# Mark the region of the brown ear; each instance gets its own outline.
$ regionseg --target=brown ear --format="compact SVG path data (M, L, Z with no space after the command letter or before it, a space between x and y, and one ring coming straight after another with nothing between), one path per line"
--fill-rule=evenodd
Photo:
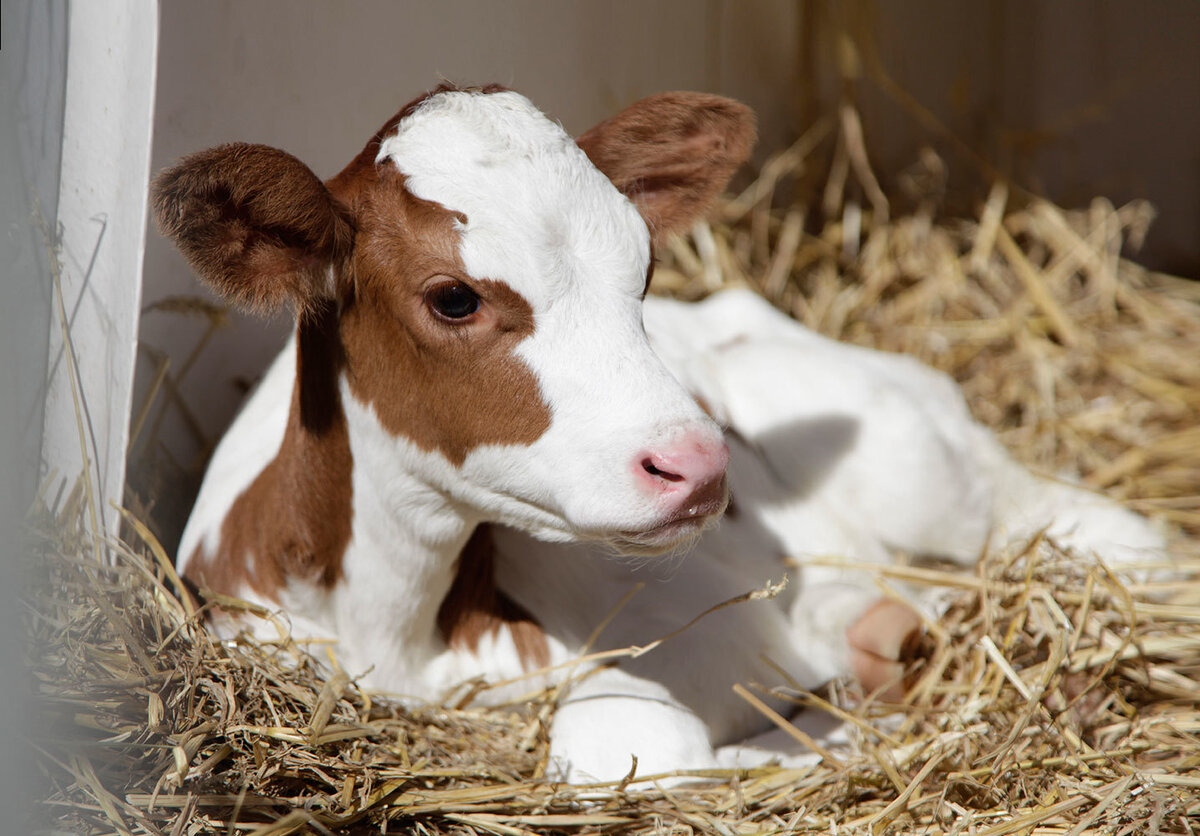
M755 141L755 119L752 110L739 102L714 95L688 92L667 92L642 99L581 135L576 141L595 165L638 206L656 241L688 227L708 206L738 167L747 159Z
M220 146L185 157L174 166L158 174L152 186L152 199L159 230L176 244L198 274L220 294L243 307L254 310L271 310L290 300L300 312L309 309L317 300L334 295L329 272L351 253L354 231L346 212L309 168L288 153L267 146L238 143Z

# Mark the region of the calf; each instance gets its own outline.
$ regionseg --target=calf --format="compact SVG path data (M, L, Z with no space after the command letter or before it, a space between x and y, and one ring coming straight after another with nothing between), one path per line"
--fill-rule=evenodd
M187 157L157 178L153 195L158 224L217 293L248 309L295 308L297 330L217 449L180 547L180 567L197 585L285 610L298 636L334 638L340 664L375 689L435 700L466 679L507 680L538 669L543 684L571 676L551 728L551 752L561 775L572 780L621 777L636 754L643 772L716 765L718 748L763 730L763 717L731 693L736 681L774 681L776 666L807 687L839 674L857 674L866 687L896 694L902 646L919 630L919 617L852 572L809 567L777 599L719 610L655 651L608 666L560 666L589 650L645 642L676 630L705 608L785 573L785 561L826 554L884 563L895 549L971 562L991 537L1022 537L1045 527L1082 547L1151 548L1159 541L1140 519L1081 491L1037 480L1016 466L969 416L954 385L913 361L840 345L811 334L748 293L729 292L693 306L644 298L655 244L693 223L750 152L753 114L736 102L710 95L672 92L643 99L574 141L516 92L442 87L401 109L339 175L323 183L298 160L274 148L234 143ZM717 527L732 484L738 507ZM648 560L691 547L687 560Z

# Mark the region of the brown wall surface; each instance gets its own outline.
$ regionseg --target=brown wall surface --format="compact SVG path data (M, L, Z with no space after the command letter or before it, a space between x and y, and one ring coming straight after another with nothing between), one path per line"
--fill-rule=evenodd
M835 99L837 88L832 46L840 26L853 33L863 49L863 73L858 90L866 137L883 180L914 161L919 147L932 141L939 151L947 149L871 71L873 55L888 77L916 102L933 114L948 131L1017 183L1068 207L1086 206L1094 196L1105 196L1118 205L1136 198L1148 198L1160 211L1138 259L1152 268L1200 279L1200 4L1193 0L1056 2L1041 0L990 0L986 2L919 0L839 3L823 0L806 4L809 25L802 46L820 72L814 84L825 102ZM970 179L974 163L951 151L945 155L953 178Z

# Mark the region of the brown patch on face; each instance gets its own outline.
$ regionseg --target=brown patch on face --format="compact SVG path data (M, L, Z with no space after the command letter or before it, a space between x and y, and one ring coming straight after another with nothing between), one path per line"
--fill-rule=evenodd
M448 647L476 651L481 640L486 634L496 635L503 627L510 631L524 670L535 670L549 665L549 649L545 634L531 614L496 588L494 573L495 559L490 527L481 524L472 535L459 557L454 581L439 609L436 623Z
M438 273L464 279L453 222L464 218L409 194L395 168L373 164L381 141L427 97L458 88L446 84L408 104L389 120L340 174L323 184L297 159L274 148L237 144L195 154L161 175L153 188L159 226L180 246L198 272L227 297L249 307L270 307L290 298L299 313L297 383L280 452L234 503L222 525L216 554L196 550L189 564L188 579L221 593L235 594L246 587L273 601L288 577L306 578L328 589L339 579L352 521L352 459L338 379L345 371L357 396L374 405L388 430L460 463L470 449L484 443L532 443L550 423L533 374L512 354L512 347L533 330L533 314L526 302L501 282L469 281L486 303L472 322L454 326L434 320L420 302L423 281ZM494 93L504 88L491 86L471 92Z
M550 427L550 412L532 372L513 352L518 343L534 331L533 313L527 301L502 282L469 277L461 262L455 221L466 221L458 214L412 195L404 186L404 177L389 167L381 168L374 186L361 200L358 218L358 243L354 259L355 297L343 310L341 328L347 359L346 376L356 397L373 405L382 424L393 435L409 439L424 450L441 452L457 467L474 447L487 444L529 445ZM480 297L480 310L458 321L439 318L426 304L425 291L448 278L468 285Z
M352 461L346 422L336 381L344 361L337 331L337 308L328 301L302 317L298 327L297 382L285 434L278 454L234 503L222 525L217 553L202 553L198 546L187 569L188 578L219 593L237 595L245 586L269 600L278 601L278 590L291 578L307 580L328 589L341 577L343 556L351 535L352 512Z

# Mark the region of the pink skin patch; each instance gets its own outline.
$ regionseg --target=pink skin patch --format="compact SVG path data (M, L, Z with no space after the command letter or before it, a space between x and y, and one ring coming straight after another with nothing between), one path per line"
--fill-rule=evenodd
M676 442L666 448L639 452L630 464L639 486L659 502L668 523L687 518L710 516L723 510L726 499L725 471L729 461L729 448L719 437L699 432L689 432Z
M676 546L696 535L723 512L728 501L728 488L725 471L729 461L729 449L719 435L693 429L668 446L650 450L642 450L632 458L629 467L636 484L651 500L661 515L657 524L648 530L624 532L621 541L625 548L634 551L648 550L652 553Z
M894 600L885 598L875 603L852 625L846 630L846 637L850 646L852 670L867 693L877 692L877 699L888 702L896 702L902 699L906 691L905 674L922 633L922 622L917 612L907 605Z

